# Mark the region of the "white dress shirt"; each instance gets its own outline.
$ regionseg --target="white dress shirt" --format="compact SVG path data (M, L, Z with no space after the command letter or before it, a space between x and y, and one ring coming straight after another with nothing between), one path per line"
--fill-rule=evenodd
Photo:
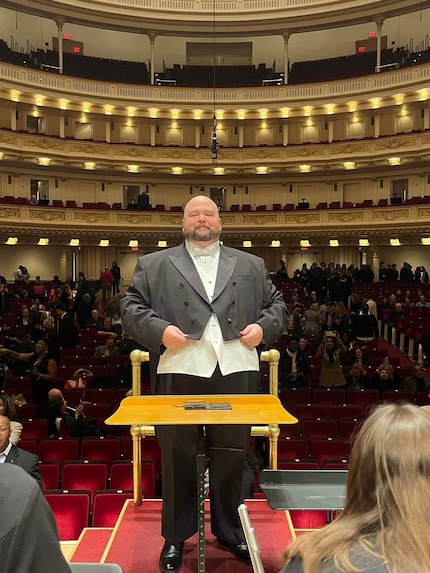
M200 340L188 340L184 347L177 349L168 349L161 355L158 366L157 373L162 374L171 373L186 374L206 378L211 377L218 365L223 376L233 373L243 371L259 371L258 355L255 348L249 348L238 339L227 341L223 340L222 333L217 316L212 314L207 324ZM210 302L213 298L218 268L220 249L218 241L205 248L201 248L187 241L186 247L195 265Z
M4 452L0 453L0 463L4 463L6 462L6 458L8 455L12 447L12 443L10 441Z

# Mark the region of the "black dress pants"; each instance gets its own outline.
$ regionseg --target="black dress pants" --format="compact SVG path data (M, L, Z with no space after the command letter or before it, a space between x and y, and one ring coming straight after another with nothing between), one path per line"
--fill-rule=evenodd
M163 505L162 516L162 536L173 543L178 543L192 536L197 530L197 476L196 465L197 443L197 425L180 425L178 426L158 426L155 431L161 448ZM234 425L207 425L205 429L206 449L209 459L210 496L212 533L216 537L231 543L240 543L244 538L237 509L243 500L241 494L246 451L249 446L250 426ZM222 377L218 366L211 378L202 378L180 374L158 374L156 394L240 394L257 392L259 373L256 371L240 372Z

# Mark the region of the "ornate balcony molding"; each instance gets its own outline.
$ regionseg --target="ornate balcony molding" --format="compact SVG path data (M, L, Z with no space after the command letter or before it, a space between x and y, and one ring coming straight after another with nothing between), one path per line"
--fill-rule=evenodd
M157 86L117 85L86 79L79 79L16 66L0 62L0 90L9 99L11 90L23 90L22 98L42 93L47 98L51 99L51 107L59 107L58 99L63 98L70 101L71 109L74 104L80 104L88 98L92 105L92 113L104 114L103 107L107 102L121 109L130 106L171 110L172 104L185 110L199 109L208 110L213 109L213 89L169 88ZM401 90L417 90L421 87L426 88L430 79L430 63L419 66L362 77L323 83L273 87L235 88L218 88L216 92L216 104L227 112L239 109L258 109L262 107L279 111L283 107L298 108L310 102L314 105L335 104L344 104L350 98L365 102L370 108L369 98L376 93L379 98L389 97Z
M430 222L430 205L401 205L382 208L323 210L237 213L222 212L223 228L223 238L227 244L237 244L252 228L252 237L262 241L274 235L286 244L303 236L303 229L313 245L327 245L327 239L335 234L343 246L356 245L358 237L365 231L373 246L387 244L391 235L404 239L405 244L418 244L421 236L427 235ZM110 238L112 245L125 246L128 242L132 228L134 238L151 245L161 236L177 242L181 240L180 226L183 213L162 212L105 211L80 209L62 209L0 204L0 233L5 236L10 233L20 236L29 241L39 239L41 231L51 237L51 245L66 245L72 235L78 235L82 245L95 246L101 236Z
M22 168L36 165L41 150L51 158L50 171L61 172L65 170L73 177L77 169L82 170L84 161L90 158L97 163L97 172L112 177L125 173L130 159L137 160L142 168L156 168L158 173L151 173L154 178L165 175L171 175L171 167L173 163L184 167L184 176L196 174L212 174L211 156L206 148L176 148L159 146L155 147L139 145L98 143L78 140L66 140L54 137L39 136L0 130L0 150L9 158L1 163L18 162ZM421 162L430 159L430 132L425 132L354 141L265 147L225 148L220 149L219 158L226 170L226 176L234 173L236 177L240 168L245 176L255 175L255 165L263 161L270 169L270 174L284 176L288 169L297 171L297 165L305 161L312 164L313 173L321 172L327 177L327 169L343 171L342 162L352 160L362 163L358 167L370 167L374 170L380 167L387 167L387 160L394 152L404 158L403 166L407 167L408 162L415 161L418 154ZM10 163L13 169L17 164Z

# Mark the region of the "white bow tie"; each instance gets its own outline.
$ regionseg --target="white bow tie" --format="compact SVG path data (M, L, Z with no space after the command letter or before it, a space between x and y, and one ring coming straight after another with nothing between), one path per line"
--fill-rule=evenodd
M193 244L192 243L188 245L190 251L192 255L196 257L199 256L213 256L217 254L219 249L219 244L220 243L216 242L206 247L200 247Z

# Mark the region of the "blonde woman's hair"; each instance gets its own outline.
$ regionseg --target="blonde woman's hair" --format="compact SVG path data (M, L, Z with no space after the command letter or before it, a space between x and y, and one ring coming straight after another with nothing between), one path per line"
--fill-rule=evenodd
M351 549L358 543L366 551L383 559L390 573L424 573L430 570L430 415L426 409L409 404L393 404L378 406L365 421L355 437L350 457L345 508L337 519L322 529L299 538L287 549L284 555L287 563L297 556L302 557L303 573L324 573L324 564L332 561L335 567L349 572L358 571L352 564L350 558Z

